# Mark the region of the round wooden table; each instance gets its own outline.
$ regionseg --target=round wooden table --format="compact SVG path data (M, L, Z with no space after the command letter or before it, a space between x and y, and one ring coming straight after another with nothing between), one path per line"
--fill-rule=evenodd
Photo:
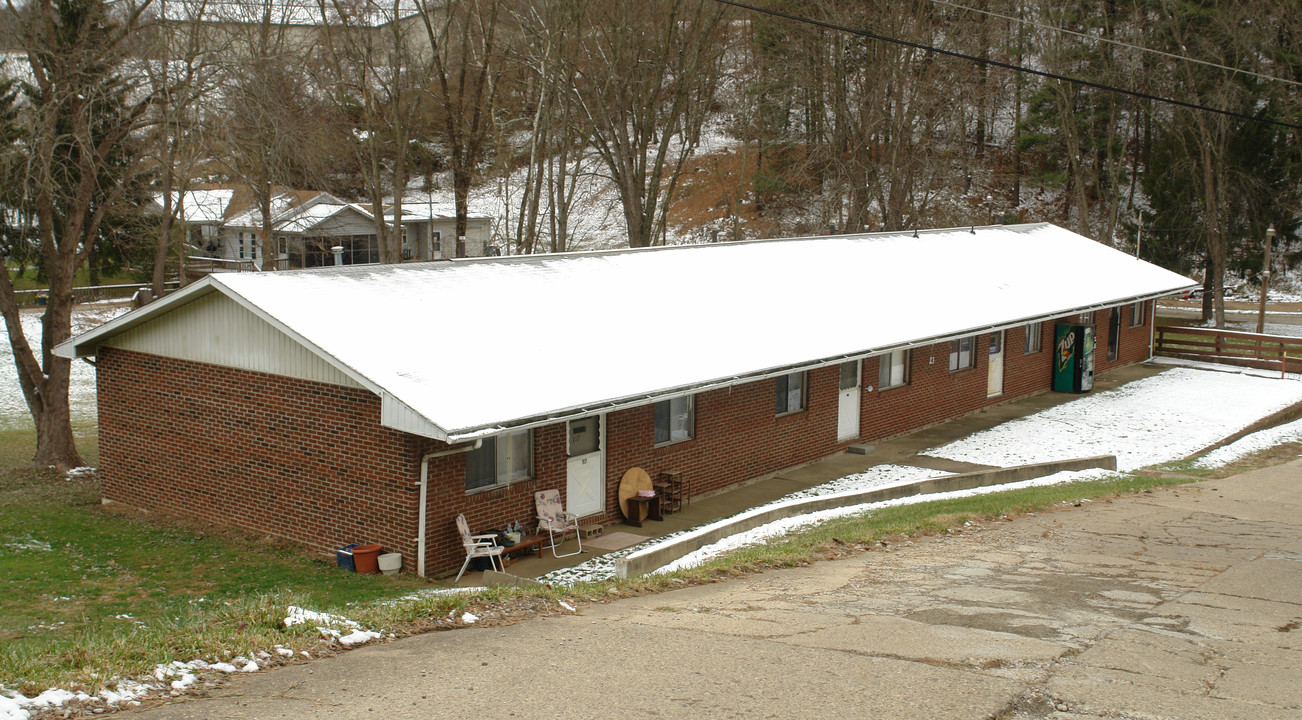
M627 471L622 478L618 490L618 500L621 513L626 520L630 517L630 507L629 498L637 495L640 490L654 490L652 481L648 473L640 467L634 467Z

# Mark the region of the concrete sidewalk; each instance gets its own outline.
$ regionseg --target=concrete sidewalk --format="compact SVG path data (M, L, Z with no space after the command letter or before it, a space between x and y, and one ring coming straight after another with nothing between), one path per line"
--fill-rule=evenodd
M909 465L956 473L985 469L989 467L918 455L926 450L953 442L1008 421L1027 416L1048 408L1079 399L1081 394L1046 392L1013 400L898 437L879 442L866 454L842 453L790 469L689 502L681 512L665 516L662 522L648 521L641 528L620 524L608 526L605 531L657 537L708 524L775 501L787 495L883 464ZM558 569L575 566L605 551L586 545L584 554L558 559L549 551L540 558L530 556L512 562L507 572L522 577L534 578ZM1107 390L1166 371L1171 367L1140 363L1115 370L1096 378L1095 392ZM459 581L461 586L481 586L483 573L469 572ZM575 547L573 540L561 546L560 554L573 551Z
M848 559L594 606L510 626L428 634L350 652L336 658L235 679L212 697L128 714L147 719L352 717L543 718L603 715L622 718L829 717L1058 719L1109 718L1297 718L1302 711L1302 460L1251 473L968 528L960 533L891 545Z

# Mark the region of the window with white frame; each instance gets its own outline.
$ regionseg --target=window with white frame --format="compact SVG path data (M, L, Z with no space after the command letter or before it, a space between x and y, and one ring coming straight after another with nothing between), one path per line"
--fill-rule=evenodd
M1042 337L1043 331L1042 322L1028 323L1025 327L1025 354L1032 354L1041 351Z
M1095 315L1094 311L1079 313L1078 320L1080 324L1093 324L1095 319Z
M878 385L879 389L884 389L906 385L909 381L909 374L911 351L907 349L900 349L879 357L879 376Z
M807 375L804 371L776 377L776 414L780 415L798 412L806 408L806 397Z
M975 355L974 351L976 336L969 336L952 341L949 361L949 371L956 371L975 367Z
M654 403L654 443L658 446L675 443L694 438L694 395L686 395Z
M1142 302L1135 302L1130 307L1130 326L1135 327L1143 325L1145 321L1145 304Z
M467 492L491 488L530 478L532 474L532 430L521 430L484 438L480 447L466 452L466 469L465 484Z

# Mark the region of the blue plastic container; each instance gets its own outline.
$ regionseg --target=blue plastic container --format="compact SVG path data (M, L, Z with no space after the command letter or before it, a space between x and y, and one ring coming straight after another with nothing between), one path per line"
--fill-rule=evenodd
M342 568L349 571L356 572L355 564L352 549L358 547L358 542L344 546L336 551L336 559L338 567Z

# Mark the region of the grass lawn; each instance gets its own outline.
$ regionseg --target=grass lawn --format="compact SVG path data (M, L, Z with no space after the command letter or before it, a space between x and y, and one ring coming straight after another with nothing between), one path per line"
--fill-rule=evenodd
M39 690L138 672L175 659L224 659L281 644L298 647L316 642L315 630L291 632L282 628L283 608L292 603L312 609L342 611L350 604L407 594L429 583L413 576L360 576L289 548L227 532L207 532L160 524L102 509L97 482L92 478L69 479L53 472L24 467L33 446L30 431L0 431L0 616L0 683L11 689ZM78 445L88 461L94 462L95 444L84 440Z
M970 520L985 520L1073 504L1084 499L1139 492L1209 476L1205 471L1158 477L1138 475L1093 482L1041 487L883 509L867 515L842 519L713 560L697 568L629 580L614 580L560 589L494 589L474 595L421 595L418 599L390 602L431 584L413 576L358 576L292 548L231 532L203 530L165 524L105 510L99 503L98 483L91 477L75 479L26 467L35 440L30 430L0 431L0 687L33 695L51 687L91 691L116 687L115 678L147 676L155 666L177 660L225 661L281 646L321 653L321 639L314 626L283 626L288 605L345 615L372 629L402 634L454 624L462 609L508 620L557 607L556 599L599 600L718 580L767 568L791 566L859 551L886 537L942 532ZM78 444L86 460L95 462L93 434Z

